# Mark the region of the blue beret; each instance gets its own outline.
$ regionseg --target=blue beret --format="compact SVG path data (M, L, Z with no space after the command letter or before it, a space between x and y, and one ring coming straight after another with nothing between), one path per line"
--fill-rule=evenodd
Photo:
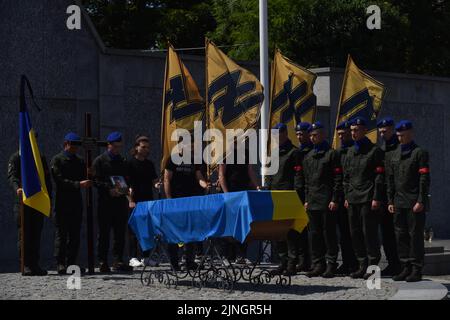
M412 122L408 120L402 120L396 125L395 129L400 132L402 131L409 130L413 128Z
M117 142L121 142L122 140L122 134L119 132L113 132L109 134L107 138L107 142L110 143Z
M311 125L310 123L306 122L301 122L297 124L295 130L296 132L301 131L308 131L310 129Z
M273 128L273 129L277 129L281 132L283 132L287 130L287 128L286 124L282 123L277 123Z
M394 120L390 117L386 117L377 122L377 127L380 128L391 126L395 125L394 124Z
M81 141L81 140L80 136L75 133L71 132L69 133L67 133L64 138L64 141L71 142L76 142Z
M348 121L343 121L336 126L336 130L339 130L346 129L350 128L351 125L351 121L350 121L346 120Z
M325 128L324 127L321 123L322 122L318 121L316 122L311 125L309 130L307 131L310 132L314 130L321 129Z
M351 125L361 125L366 126L367 122L367 121L364 117L360 116L356 117L351 120Z

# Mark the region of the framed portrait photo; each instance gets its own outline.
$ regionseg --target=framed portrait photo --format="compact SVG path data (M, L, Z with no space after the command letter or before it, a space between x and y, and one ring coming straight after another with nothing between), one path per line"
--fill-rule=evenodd
M110 179L113 187L117 189L119 192L120 193L126 195L128 192L128 186L124 177L122 176L111 176Z

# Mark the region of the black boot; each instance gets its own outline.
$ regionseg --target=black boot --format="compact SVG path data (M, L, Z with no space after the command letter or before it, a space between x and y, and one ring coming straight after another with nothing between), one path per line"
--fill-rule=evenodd
M39 266L37 265L31 268L31 274L33 276L46 276L48 274L46 270L43 269Z
M309 269L308 265L305 260L306 259L300 258L300 260L296 266L296 269L297 273L310 271L309 270Z
M23 272L22 271L22 276L32 276L32 271L30 267L25 266Z
M406 280L406 279L411 273L411 267L409 265L405 265L400 273L392 277L393 280L396 281L402 281Z
M67 270L65 266L66 265L60 264L58 264L57 267L57 272L59 275L63 275L67 274Z
M288 276L295 276L297 273L296 263L292 261L288 261L287 267L285 271L284 270L283 275Z
M199 266L200 265L193 261L186 261L186 265L185 266L186 270L194 270L194 271L198 269Z
M326 265L323 263L317 263L319 264L315 264L312 270L308 272L307 272L306 276L310 278L313 277L318 277L322 275L325 271L326 269Z
M367 265L365 264L361 264L358 269L350 274L350 277L354 279L362 279L366 275Z
M100 262L99 265L99 269L100 273L111 273L111 270L109 266L106 262Z
M384 277L391 277L400 273L401 271L401 266L396 264L388 264L388 266L384 269L381 272L381 276Z
M336 275L347 276L352 272L353 272L357 269L344 264L341 264L337 269L335 273Z
M414 266L412 268L412 272L405 278L406 282L417 282L422 280L422 272L420 267Z
M337 263L328 263L327 266L326 270L322 275L323 278L333 278L335 276L337 268Z

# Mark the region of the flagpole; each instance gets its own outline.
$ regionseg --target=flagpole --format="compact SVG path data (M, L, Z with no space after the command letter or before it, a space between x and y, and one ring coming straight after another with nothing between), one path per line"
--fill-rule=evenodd
M338 139L336 133L336 128L338 124L339 120L340 111L341 105L344 89L345 84L347 76L349 63L350 59L350 54L348 54L346 66L344 73L342 87L341 85L341 90L340 94L339 103L337 109L333 138L333 140L332 145L335 150L338 146L338 142L337 139Z
M267 6L267 0L259 0L259 26L260 48L260 81L263 87L264 97L261 108L260 143L261 176L262 181L260 185L265 186L264 176L265 170L265 166L267 162L267 143L268 132L264 129L268 129L269 97L269 86L268 49L268 29Z
M209 40L205 36L205 124L206 130L210 130L210 121L209 108L208 87L208 44ZM207 165L207 181L210 182L211 174L211 168L209 162Z
M25 251L25 247L24 240L25 242L24 235L24 209L23 198L22 193L19 197L19 205L20 225L20 270L22 274L24 273L25 263L24 258L25 260L25 254L24 249Z

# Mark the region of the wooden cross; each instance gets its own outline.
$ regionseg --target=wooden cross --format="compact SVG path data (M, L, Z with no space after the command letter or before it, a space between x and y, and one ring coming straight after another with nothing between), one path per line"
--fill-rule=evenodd
M107 147L107 141L100 141L99 139L92 137L91 113L85 113L85 136L82 138L80 146L84 149L85 153L85 159L86 167L87 179L92 180L92 151L100 147ZM92 186L86 190L86 195L85 199L86 203L87 236L88 265L88 273L92 275L95 271L94 254L94 246L93 223L93 197Z

